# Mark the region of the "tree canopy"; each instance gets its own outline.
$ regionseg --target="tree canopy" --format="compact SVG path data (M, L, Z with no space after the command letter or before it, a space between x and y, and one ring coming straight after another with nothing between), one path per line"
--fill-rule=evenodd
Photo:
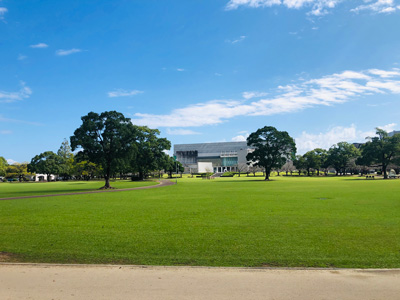
M381 129L377 128L375 137L369 138L368 137L369 141L362 145L361 150L362 156L358 162L369 166L376 165L382 167L382 171L384 175L384 179L388 179L387 172L387 168L390 163L394 160L399 158L400 154L400 134L396 134L390 137L387 132Z
M327 163L335 168L337 176L340 173L344 174L349 164L351 159L357 158L360 154L359 150L352 144L345 142L339 142L331 147L328 152Z
M103 174L105 179L105 186L102 188L111 188L109 181L112 173L117 170L119 165L131 156L133 151L137 151L136 142L138 133L137 128L131 122L130 118L125 118L123 114L115 111L107 111L100 114L92 112L81 118L82 124L79 128L75 130L74 135L70 137L72 150L81 149L84 155L92 162L101 166L103 170Z
M0 176L5 176L6 172L6 168L8 164L5 158L0 156Z
M296 151L295 143L292 137L285 131L279 131L275 128L271 126L266 126L252 133L251 133L247 139L247 145L255 150L247 154L247 160L254 166L259 166L265 169L266 176L264 180L268 180L272 169L276 168L280 168L285 164L287 160L294 158Z
M28 171L32 173L39 173L46 174L47 176L47 181L50 181L50 178L51 174L59 174L61 169L60 167L62 162L59 156L55 153L51 151L47 151L33 157L31 161L31 162L28 166Z

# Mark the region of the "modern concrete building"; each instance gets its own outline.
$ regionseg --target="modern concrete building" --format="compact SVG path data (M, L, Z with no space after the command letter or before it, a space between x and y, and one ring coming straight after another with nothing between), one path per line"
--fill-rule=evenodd
M230 142L208 143L184 144L180 144L174 145L174 154L176 157L177 161L181 162L185 168L185 172L193 173L198 172L199 168L198 164L203 162L212 163L212 169L207 171L214 172L238 171L239 167L241 171L247 171L247 164L246 155L253 150L247 146L247 141L241 142Z

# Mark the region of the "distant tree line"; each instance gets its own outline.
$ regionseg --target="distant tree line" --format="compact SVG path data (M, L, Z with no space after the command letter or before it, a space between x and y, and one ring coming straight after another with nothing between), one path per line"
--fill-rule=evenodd
M345 142L340 142L334 145L328 150L317 148L307 152L303 155L298 155L291 161L282 166L281 170L287 173L296 170L299 175L303 172L306 176L319 175L322 171L326 176L330 168L334 169L337 176L349 174L366 174L371 170L380 170L385 179L387 179L389 169L394 169L398 174L400 170L400 134L389 136L387 132L381 129L377 128L375 137L366 137L367 141L358 149L352 144Z
M95 178L103 178L105 182L104 188L110 188L110 178L131 178L135 180L142 180L152 174L168 173L171 178L173 173L185 171L182 165L164 152L171 148L171 143L165 138L160 138L158 130L132 124L131 120L120 113L115 111L108 111L100 114L92 112L81 118L82 123L70 138L70 143L65 139L57 153L47 151L33 157L30 163L22 163L8 164L4 158L0 156L0 177L10 178L22 181L32 174L45 174L49 180L51 175L58 175L59 179L67 180L73 178L83 180L89 180ZM367 137L367 141L358 149L352 144L345 142L339 142L327 150L319 148L314 149L302 155L296 155L296 147L294 139L285 131L279 131L271 126L266 126L250 134L247 141L249 147L247 172L263 172L267 181L272 171L291 173L297 171L299 175L303 174L309 176L322 174L327 175L330 169L334 169L336 175L355 174L366 174L370 168L379 169L387 180L390 168L396 169L399 174L400 156L400 134L390 135L384 130L377 128L375 137ZM238 166L239 174L245 172L246 166Z
M92 112L82 118L82 125L74 133L69 142L65 139L58 152L47 151L35 156L29 164L24 163L24 173L19 177L21 181L29 174L46 174L48 179L52 175L58 175L59 179L67 180L72 178L84 180L89 180L93 178L103 178L105 182L104 188L110 188L110 179L118 177L142 180L152 173L160 175L163 170L170 175L175 171L183 172L182 165L164 152L171 148L171 143L165 138L158 137L160 133L157 129L151 129L145 126L139 126L133 125L130 119L115 111L110 111L99 114ZM21 165L8 165L4 158L0 158L0 176L11 177L15 178L16 171L13 173L7 171L11 168L15 169Z

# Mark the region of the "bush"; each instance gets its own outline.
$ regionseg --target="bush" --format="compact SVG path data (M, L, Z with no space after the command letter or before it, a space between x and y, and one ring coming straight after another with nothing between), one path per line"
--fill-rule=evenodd
M233 172L227 172L223 173L224 174L220 176L222 177L232 177L237 173Z

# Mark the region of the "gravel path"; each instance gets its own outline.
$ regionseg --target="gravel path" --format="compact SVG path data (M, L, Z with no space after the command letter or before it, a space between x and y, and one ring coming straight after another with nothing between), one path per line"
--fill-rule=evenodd
M0 264L0 299L117 299L139 299L144 300L157 299L171 299L175 300L184 299L227 299L231 300L240 299L284 299L326 299L356 300L383 299L400 299L400 269L388 270L330 269L263 269L239 268L173 267L113 266L81 265L15 264Z
M61 196L76 195L87 194L100 193L119 192L135 190L144 189L149 189L162 187L176 184L175 182L168 180L162 180L156 185L146 186L133 188L121 189L96 190L92 191L80 192L69 193L49 194L45 195L27 196L14 197L0 198L0 202L2 200L13 200L20 199L35 198L50 197Z

